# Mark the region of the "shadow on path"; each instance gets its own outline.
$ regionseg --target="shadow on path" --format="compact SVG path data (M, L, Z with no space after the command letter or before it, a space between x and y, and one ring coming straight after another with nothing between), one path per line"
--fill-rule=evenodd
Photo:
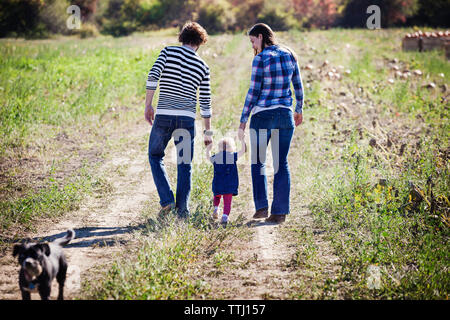
M162 229L167 226L170 222L157 218L155 219L149 219L145 222L134 226L116 227L86 227L72 229L75 231L76 237L73 241L64 247L67 248L78 248L96 246L104 247L105 246L113 246L119 244L126 244L128 241L121 239L117 239L116 236L136 231L151 232L155 232ZM66 235L66 230L55 234L43 237L24 238L15 240L3 238L2 242L13 243L38 242L51 242ZM241 221L230 224L235 227L241 227L245 225L250 228L272 225L276 225L277 224L265 222L265 220L253 220L246 222Z
M97 246L113 246L119 244L125 244L127 241L121 239L117 239L115 236L129 233L146 228L146 223L135 226L117 227L86 227L73 229L76 235L72 242L63 247L70 248ZM56 234L43 237L25 238L15 241L10 241L15 243L36 242L51 242L57 239L65 236L68 232L64 231Z

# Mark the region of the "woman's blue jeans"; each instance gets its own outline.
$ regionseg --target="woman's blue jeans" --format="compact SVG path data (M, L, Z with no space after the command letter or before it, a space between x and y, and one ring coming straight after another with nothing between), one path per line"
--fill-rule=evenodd
M253 198L256 211L263 208L268 208L267 182L266 169L266 156L268 143L271 142L274 171L273 194L273 199L271 209L271 214L278 215L282 215L289 214L290 206L290 172L287 158L289 151L291 142L295 128L292 111L286 108L275 109L264 111L252 115L250 123L251 159L252 160L251 169L253 189Z
M195 132L195 119L185 116L156 115L150 135L148 151L150 165L155 185L160 198L160 205L164 207L170 204L174 204L180 216L189 216L189 211L188 206L191 187L191 165L193 157ZM167 144L173 135L177 153L177 177L176 200L170 186L168 177L163 160Z

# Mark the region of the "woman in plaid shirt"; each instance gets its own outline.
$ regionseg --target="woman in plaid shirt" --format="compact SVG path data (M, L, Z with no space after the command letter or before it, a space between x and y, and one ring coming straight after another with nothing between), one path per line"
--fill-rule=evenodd
M302 112L304 96L302 82L297 60L294 53L288 48L275 43L274 33L268 25L260 23L252 27L248 34L255 53L252 66L251 82L240 119L239 136L243 138L248 119L252 113L250 124L250 136L252 160L251 170L252 174L253 194L256 213L252 217L256 219L269 217L265 221L275 223L282 223L289 212L290 188L290 173L287 158L295 126L299 125L302 121ZM273 198L270 218L268 214L267 179L265 171L266 151L269 140L271 141L274 170ZM291 89L291 81L293 85L296 101L294 113L292 111L292 105L293 101Z

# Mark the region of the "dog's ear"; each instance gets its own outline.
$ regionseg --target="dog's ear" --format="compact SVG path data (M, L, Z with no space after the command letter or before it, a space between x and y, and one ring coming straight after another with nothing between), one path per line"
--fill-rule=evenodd
M24 251L24 249L25 249L23 244L16 244L15 246L14 244L13 251L13 257L17 256L20 253Z
M35 246L42 251L45 255L49 256L50 254L50 248L48 243L42 243Z

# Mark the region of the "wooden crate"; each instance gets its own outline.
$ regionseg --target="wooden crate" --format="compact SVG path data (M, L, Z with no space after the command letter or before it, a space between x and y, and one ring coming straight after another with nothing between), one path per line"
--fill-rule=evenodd
M448 59L450 59L450 40L446 40L444 44L445 52L447 60Z
M432 50L439 49L443 48L444 44L443 38L433 37L423 37L422 40L422 51L427 51Z
M404 37L402 43L402 47L403 51L418 51L419 49L419 38L408 38Z
M445 49L445 43L450 41L450 37L427 37L424 36L420 37L404 37L402 41L402 49L405 51L426 51L438 49Z

